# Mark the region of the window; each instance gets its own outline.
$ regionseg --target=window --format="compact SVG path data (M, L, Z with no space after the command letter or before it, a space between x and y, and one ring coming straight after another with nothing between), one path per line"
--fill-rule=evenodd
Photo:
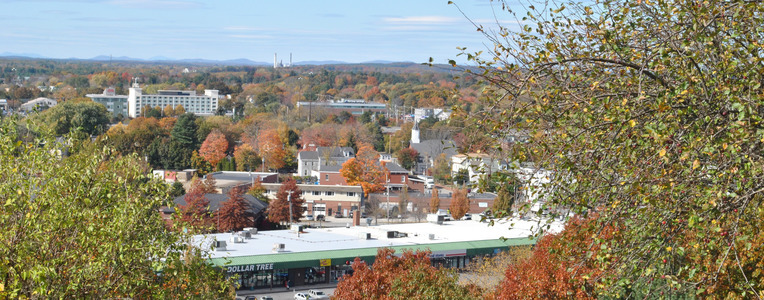
M325 176L325 181L328 181L329 180L329 176L327 173Z
M347 192L347 196L350 197L355 197L356 195L356 193L354 192Z
M325 194L327 196L334 196L334 192L332 191L326 191Z
M401 178L401 182L404 183L406 182L406 176L402 176Z
M315 196L320 196L320 191L312 191L312 195Z

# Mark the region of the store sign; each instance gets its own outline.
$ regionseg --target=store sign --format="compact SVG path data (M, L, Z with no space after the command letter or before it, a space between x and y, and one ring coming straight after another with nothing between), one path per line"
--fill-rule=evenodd
M486 202L479 202L478 204L480 208L484 208L488 207L488 203Z
M466 249L455 249L457 250L436 251L432 252L430 256L431 259L454 257L466 256Z
M273 263L269 263L271 264L254 264L248 265L228 266L227 268L227 272L230 273L248 272L273 270Z
M320 262L320 266L322 267L326 267L331 266L331 259L321 259Z

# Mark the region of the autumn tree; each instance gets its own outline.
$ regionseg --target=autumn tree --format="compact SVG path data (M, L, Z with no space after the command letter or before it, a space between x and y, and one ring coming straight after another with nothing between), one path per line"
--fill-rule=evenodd
M510 184L504 184L498 188L497 195L494 201L491 209L494 216L502 217L503 216L512 216L512 208L514 204L515 200L514 195L514 187Z
M449 208L450 213L455 220L461 219L469 210L469 200L467 194L467 189L458 189L454 190Z
M0 202L4 204L0 212L0 291L0 299L30 299L41 298L72 299L162 298L232 298L234 294L233 282L208 264L208 256L190 242L191 236L182 232L168 231L156 210L167 198L168 186L162 181L153 177L143 158L133 154L120 154L113 149L96 143L84 145L79 153L67 156L60 156L61 145L51 136L39 135L34 142L24 142L21 128L25 128L12 117L0 118ZM194 289L181 289L181 283Z
M440 269L432 266L429 257L430 251L420 251L414 252L409 249L397 256L394 250L387 248L379 249L374 262L373 269L357 257L352 265L354 274L342 276L333 296L338 299L378 299L382 300L391 299L479 299L480 297L473 295L467 288L460 286L457 282L457 276L453 270L444 268Z
M301 196L301 191L293 178L287 178L281 185L275 199L270 202L267 211L269 220L272 222L276 222L281 223L290 221L295 222L299 221L302 216L303 210L302 205L304 201ZM290 201L291 203L291 221L290 218Z
M163 109L163 115L166 117L171 117L175 116L175 111L171 104L167 104Z
M237 231L247 227L252 227L254 224L254 213L250 203L243 197L244 191L242 188L232 188L228 194L228 199L224 202L217 212L219 220L217 231L220 232Z
M256 171L261 164L262 160L255 151L249 144L244 143L244 144L237 146L234 151L234 157L236 161L236 167L238 171Z
M406 148L399 150L396 154L397 159L398 157L398 161L403 168L410 170L415 167L418 159L419 153L415 149L408 147L410 148Z
M608 1L573 3L551 2L540 7L528 6L519 28L480 29L496 47L484 56L463 52L482 69L475 74L491 84L485 94L483 111L473 111L464 123L477 137L494 139L493 149L514 161L531 163L534 169L554 172L544 190L545 206L553 215L569 211L583 216L598 211L599 217L591 226L580 229L597 241L605 240L600 234L606 226L619 226L620 238L606 240L601 246L609 251L572 257L576 266L593 261L610 262L601 268L612 271L587 279L600 283L592 293L605 297L634 298L639 283L652 282L651 297L663 293L696 294L704 298L746 298L764 291L764 274L740 259L748 252L747 242L758 237L764 180L762 106L764 53L760 49L763 2L754 1ZM526 143L508 143L510 135L520 132L528 135ZM703 268L687 261L688 257L703 257ZM455 116L467 116L460 109Z
M349 185L361 185L366 197L370 194L384 190L385 178L388 176L389 172L382 162L378 162L379 154L373 149L371 145L365 144L361 146L355 157L350 159L343 164L340 170L340 174L344 177Z
M219 162L226 157L226 152L229 146L228 142L226 138L221 132L217 130L213 130L206 138L202 144L198 154L213 166L217 166L218 162Z
M404 216L406 214L409 201L409 197L408 188L407 186L404 186L400 194L399 195L398 207L399 215Z
M266 129L261 131L257 138L258 152L264 160L266 166L270 169L277 170L281 168L285 165L285 159L287 155L287 152L284 145L275 129Z
M191 183L191 186L184 197L185 203L184 205L178 205L178 211L176 217L180 224L178 224L194 232L207 232L211 231L213 224L209 207L209 200L205 197L208 190L204 182L198 178L194 178Z
M440 204L439 191L437 188L433 188L431 198L429 204L430 212L432 213L436 213L440 208Z

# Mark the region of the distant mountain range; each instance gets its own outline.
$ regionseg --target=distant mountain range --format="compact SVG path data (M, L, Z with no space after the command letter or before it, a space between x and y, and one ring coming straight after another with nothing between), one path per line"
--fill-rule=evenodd
M113 57L106 55L101 55L94 57L85 59L79 58L65 58L71 60L96 61L125 61L148 62L179 63L200 64L223 65L240 65L263 66L271 66L273 63L253 61L245 58L241 58L228 60L213 60L197 58L195 59L176 59L160 56L152 57L148 59L135 58L124 56ZM57 59L47 57L33 53L18 53L2 52L0 57L29 58L36 59ZM308 61L294 62L294 66L303 65L325 65L348 64L356 64L340 61L328 60L326 61ZM358 63L361 64L384 64L397 63L392 61L375 60L366 62Z

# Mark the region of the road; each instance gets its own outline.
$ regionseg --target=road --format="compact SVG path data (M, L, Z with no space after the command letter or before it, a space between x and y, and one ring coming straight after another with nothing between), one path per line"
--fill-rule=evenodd
M237 293L237 299L244 299L248 296L256 296L258 300L262 296L271 296L275 300L294 300L294 295L298 292L307 292L310 288L316 289L322 291L330 296L334 293L335 287L327 288L317 288L307 286L309 287L301 287L294 289L290 289L290 291L285 291L285 288L275 288L271 292L268 288L261 291L256 290L252 292L245 292Z

